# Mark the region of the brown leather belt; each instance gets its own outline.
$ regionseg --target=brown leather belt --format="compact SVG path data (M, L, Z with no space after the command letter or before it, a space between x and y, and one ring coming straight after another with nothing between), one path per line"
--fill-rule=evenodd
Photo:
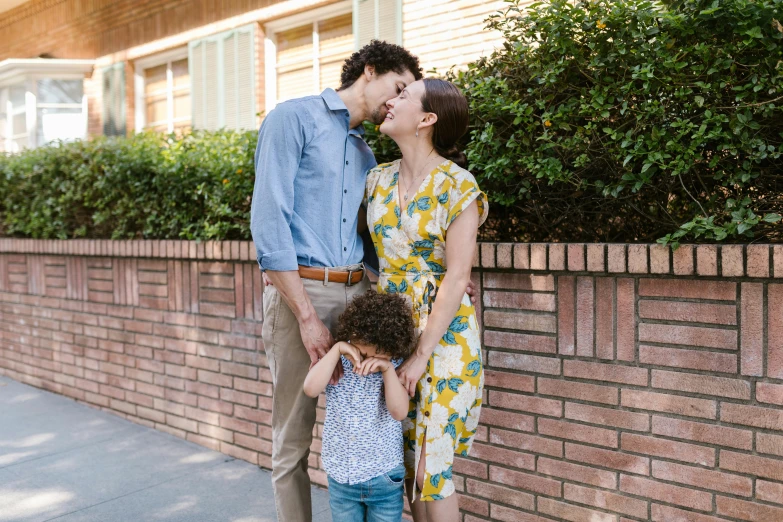
M346 284L348 286L352 286L359 283L364 278L364 269L362 268L355 270L337 270L328 268L300 266L298 270L300 277L311 280L324 281Z

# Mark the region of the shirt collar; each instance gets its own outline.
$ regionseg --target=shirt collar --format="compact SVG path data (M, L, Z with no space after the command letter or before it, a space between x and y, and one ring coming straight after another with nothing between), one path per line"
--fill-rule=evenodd
M346 115L349 116L347 107L333 88L326 88L321 94L322 99L324 100L329 110L334 111L345 111ZM363 136L365 132L363 124L361 124L354 129L349 129L348 134Z

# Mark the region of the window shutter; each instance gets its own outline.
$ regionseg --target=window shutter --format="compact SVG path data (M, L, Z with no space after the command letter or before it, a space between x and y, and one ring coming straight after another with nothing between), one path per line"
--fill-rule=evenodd
M105 68L102 71L102 108L103 130L104 135L109 136L126 136L126 128L125 79L125 63L121 62Z
M224 127L231 129L255 129L255 77L254 30L252 25L190 43L191 90L193 102L193 129L217 130Z
M357 50L374 39L382 40L391 43L402 45L401 17L402 0L354 0L354 24L355 44Z

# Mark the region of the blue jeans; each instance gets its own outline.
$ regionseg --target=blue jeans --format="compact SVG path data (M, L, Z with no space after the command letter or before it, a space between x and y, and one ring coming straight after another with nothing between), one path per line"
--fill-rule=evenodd
M403 487L405 472L405 466L401 464L392 470L386 473L362 483L351 485L338 483L329 476L328 481L331 509L333 522L401 522L403 510Z

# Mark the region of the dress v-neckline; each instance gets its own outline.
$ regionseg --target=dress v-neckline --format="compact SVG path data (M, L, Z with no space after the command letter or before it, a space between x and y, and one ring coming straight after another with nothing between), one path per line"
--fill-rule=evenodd
M416 200L416 195L419 194L426 185L432 176L433 172L435 172L444 164L451 160L445 159L437 164L430 170L412 195L409 201L402 201L402 195L400 189L400 182L401 178L400 171L401 163L402 159L398 159L396 166L397 182L393 188L397 202L400 208L401 220L403 215L407 213L407 208L412 202Z

